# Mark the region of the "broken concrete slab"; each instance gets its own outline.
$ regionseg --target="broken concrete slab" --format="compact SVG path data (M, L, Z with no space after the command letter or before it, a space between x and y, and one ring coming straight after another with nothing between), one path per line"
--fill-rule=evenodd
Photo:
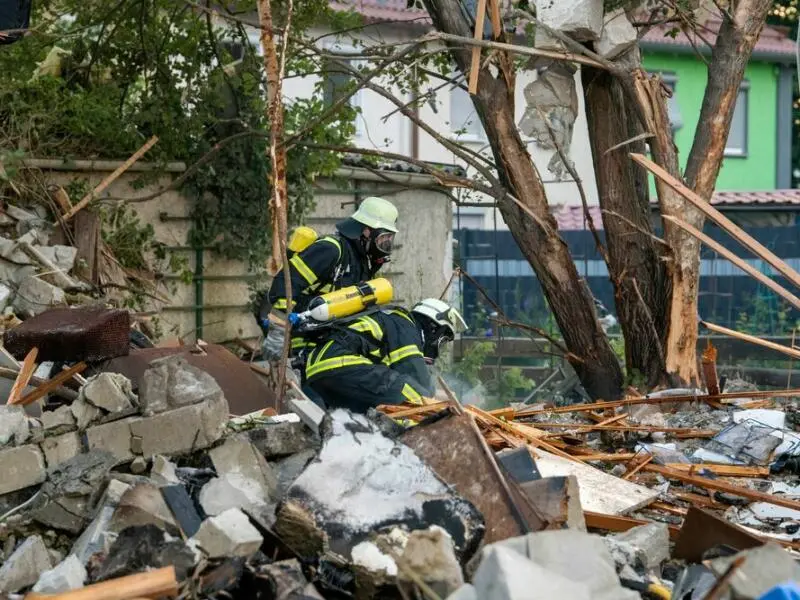
M95 422L101 417L102 413L98 408L90 404L80 395L70 406L70 410L74 418L79 431L84 431L91 423Z
M222 445L212 449L209 454L216 471L219 475L234 474L239 474L258 483L263 488L266 499L277 491L277 478L272 469L263 456L246 436L235 436L227 439Z
M108 531L118 533L129 527L149 525L153 525L173 535L178 535L180 529L162 495L160 488L150 483L144 483L133 486L123 494L108 526Z
M281 460L274 464L277 470L278 486L277 497L283 497L285 493L288 489L300 475L309 463L316 458L317 451L309 449L305 451L298 453Z
M67 273L72 270L77 254L77 247L60 245L44 246L33 245L34 249L42 255L48 260L65 273Z
M0 593L9 593L18 592L36 583L41 574L52 567L48 551L41 537L37 535L27 538L0 567Z
M717 577L721 577L727 570L736 557L744 555L746 559L734 572L730 579L729 586L733 596L739 600L757 600L775 586L788 581L800 581L800 566L778 543L770 542L762 546L744 551L737 555L729 557L717 558L710 562L709 567Z
M100 495L105 481L111 468L115 463L114 457L107 452L91 451L74 457L64 462L50 467L47 473L47 480L41 490L45 501L44 505L38 508L33 515L37 521L52 527L76 533L80 532L90 516L91 511Z
M237 509L231 509L219 515L205 520L197 533L193 538L204 552L211 558L235 556L248 557L258 551L263 542L263 538L244 513Z
M590 592L586 585L548 570L534 563L515 551L495 544L488 547L476 572L473 583L477 597L495 600L529 600L533 597L546 598L561 598L573 600L593 600Z
M251 442L266 459L273 460L295 454L311 448L317 449L320 441L304 423L281 422L279 423L269 423L249 430L247 434Z
M94 574L94 581L104 581L151 569L174 566L178 580L184 580L195 564L194 552L180 539L174 538L154 525L131 526L120 532L109 549L102 563Z
M382 434L378 426L363 415L356 415L344 410L331 412L331 435L324 443L317 460L311 463L289 489L278 513L276 532L289 546L302 555L313 555L326 547L349 560L351 549L377 529L394 525L403 526L409 531L439 525L453 537L457 555L464 560L474 552L484 533L483 518L473 505L456 494L407 446Z
M626 542L642 552L645 559L645 568L650 569L656 569L670 557L670 549L669 530L667 525L663 523L652 523L636 527L616 535L616 539Z
M4 337L4 345L16 358L22 359L32 347L38 347L40 360L75 362L81 360L89 362L97 362L129 354L130 315L127 310L108 309L95 307L81 307L79 308L61 308L46 311L7 331ZM63 291L56 289L61 293L61 300L63 303Z
M112 360L104 367L104 371L121 373L127 377L135 384L135 392L141 382L144 373L154 359L172 355L180 355L191 365L196 367L212 376L221 388L230 408L230 413L234 415L243 415L269 407L277 408L278 402L274 391L263 382L251 369L249 365L223 346L212 344L205 344L201 347L191 346L164 348L150 348L134 350L129 356Z
M268 502L269 496L264 496L264 487L259 482L237 473L230 473L218 478L214 478L201 489L199 496L199 502L205 513L210 516L216 516L228 510L235 508L243 510L265 526L270 526L274 521L274 504Z
M467 583L462 586L457 590L446 598L446 600L479 600L476 590L472 584Z
M221 393L212 395L208 400L197 404L186 406L148 417L130 419L131 434L142 438L141 446L143 457L149 458L158 454L167 455L181 454L209 447L223 436L229 415L227 402Z
M44 456L40 449L35 444L0 450L0 495L5 494L44 482L46 478L46 470Z
M147 460L140 456L135 457L130 465L130 469L133 474L141 475L147 471L148 464Z
M421 579L437 594L441 597L445 597L459 589L465 583L461 567L455 555L452 538L442 529L438 527L433 527L427 530L412 531L408 536L401 560L408 569ZM410 585L414 583L407 575L408 571L400 571L399 576L399 581Z
M166 457L159 455L153 456L150 476L151 480L158 485L162 486L179 484L180 480L177 475L176 469L176 465L170 461Z
M615 562L601 536L571 530L540 531L529 534L522 539L512 539L487 546L484 552L497 546L503 546L518 553L524 548L526 557L549 573L568 578L573 582L583 584L593 600L639 600L638 593L621 587L616 573Z
M96 425L88 428L85 432L87 447L91 450L101 450L111 453L116 459L118 464L128 462L133 460L134 456L131 450L131 419L123 419L100 425Z
M82 452L82 446L80 437L77 432L70 432L59 435L47 437L41 442L40 447L44 454L48 468L61 464L73 458Z
M13 304L16 313L20 315L31 316L39 315L49 309L66 303L66 296L62 289L44 281L35 276L30 276L23 280L18 289ZM6 347L16 355L6 343Z
M595 41L599 39L603 26L603 0L535 0L537 18L546 25L578 41Z
M584 510L603 514L624 515L649 504L658 497L658 492L605 473L595 468L542 451L537 450L536 464L543 477L567 476L573 475L578 479L581 506Z
M136 404L137 400L132 391L131 382L123 376L115 373L101 373L88 379L81 392L85 400L92 405L110 413L120 412L133 408Z
M0 312L4 311L8 305L13 301L14 292L9 286L4 283L0 282Z
M54 431L67 430L76 426L76 421L71 409L71 405L63 405L54 410L43 411L41 418L44 429L49 432Z
M29 426L26 414L24 408L18 405L0 405L0 447L7 445L22 445L27 441L30 436Z
M606 13L603 19L603 26L600 38L595 47L595 51L600 55L604 57L612 60L628 49L636 46L637 38L637 32L629 20L624 8L620 8Z
M289 401L289 409L300 417L301 421L316 434L319 435L321 426L326 414L325 411L313 402L306 399L296 399L294 398Z
M34 593L45 594L60 594L65 592L83 587L88 577L88 574L85 568L74 554L70 554L68 557L51 569L42 573L32 590Z
M188 363L180 354L153 360L143 375L139 385L140 404L144 415L151 415L175 408L183 407L204 402L211 402L222 396L222 391L212 376Z

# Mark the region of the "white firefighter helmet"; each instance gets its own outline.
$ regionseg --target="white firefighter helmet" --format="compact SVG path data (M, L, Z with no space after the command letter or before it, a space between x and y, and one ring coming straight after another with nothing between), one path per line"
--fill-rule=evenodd
M448 328L454 338L456 334L466 330L467 325L459 311L452 307L444 301L434 298L429 298L421 301L412 308L412 312L427 317L433 321L438 325Z
M377 197L368 197L361 202L358 208L353 214L351 218L356 221L373 229L384 229L390 232L395 233L399 232L396 226L398 214L396 207L390 201Z

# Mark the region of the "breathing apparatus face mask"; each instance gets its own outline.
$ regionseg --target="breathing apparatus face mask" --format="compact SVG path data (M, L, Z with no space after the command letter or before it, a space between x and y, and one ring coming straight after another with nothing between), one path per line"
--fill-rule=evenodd
M430 365L437 359L441 351L442 346L447 343L453 341L454 337L450 329L444 326L438 324L428 318L424 318L422 324L423 349L422 349L425 362Z
M365 239L365 248L370 258L378 264L382 264L389 261L389 257L393 249L395 233L380 229L372 230L370 237Z

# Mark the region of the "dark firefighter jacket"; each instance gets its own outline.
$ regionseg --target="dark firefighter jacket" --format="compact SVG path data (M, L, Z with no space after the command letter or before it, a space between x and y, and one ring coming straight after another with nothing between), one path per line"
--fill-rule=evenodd
M288 308L283 269L275 276L268 294L263 297L260 305L258 317L266 318L271 309L287 312L301 312L305 310L312 299L316 296L372 279L379 269L381 265L372 265L357 240L350 239L340 234L320 238L303 251L293 255L289 261L293 306ZM302 338L295 336L292 340L292 347L295 351L307 345Z
M433 392L431 377L421 351L423 343L418 327L410 315L403 309L395 308L375 312L333 329L327 337L320 339L309 355L305 374L308 385L323 398L329 408L345 408L362 413L380 404L421 403L421 396L431 396Z

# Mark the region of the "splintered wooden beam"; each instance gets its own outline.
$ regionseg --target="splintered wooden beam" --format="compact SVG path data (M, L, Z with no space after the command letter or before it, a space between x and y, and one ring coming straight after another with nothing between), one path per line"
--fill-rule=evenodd
M33 347L26 356L22 364L18 375L10 392L7 402L8 405L18 404L22 393L28 385L36 368L36 359L38 355L38 348Z
M84 371L87 367L86 362L81 362L61 372L54 377L41 384L34 390L20 399L18 404L23 405L27 405L40 399L59 388L65 382Z
M643 155L636 153L630 153L631 158L688 201L727 232L742 245L768 263L797 287L800 288L800 273L791 268L788 264L748 234L701 197L658 165Z
M718 395L720 392L719 382L716 369L717 351L709 339L707 347L703 352L701 360L703 372L706 383L707 390L710 395Z
M563 423L539 422L534 424L537 428L544 429L564 429L569 430L574 433L590 433L596 431L647 432L661 432L685 435L692 437L712 437L718 433L717 431L688 428L681 428L661 426L648 426L618 425L614 424L610 425L577 424Z
M534 427L520 425L506 422L474 406L467 406L466 410L476 415L479 421L492 428L497 428L524 440L535 447L541 448L559 456L575 462L583 462L581 457L577 457L569 454L542 439L537 433Z
M668 463L663 466L671 469L685 472L691 475L695 475L703 471L708 471L718 476L729 477L745 477L749 478L770 477L770 467L728 465L705 463L696 464L676 463Z
M662 215L662 218L676 225L700 241L743 271L786 300L800 311L800 299L768 276L756 269L748 263L707 235L689 224L675 217L668 215Z
M768 341L762 339L751 335L739 332L714 324L703 321L700 321L701 325L712 331L738 339L745 341L783 353L794 358L800 358L800 351L793 348Z
M524 418L540 414L559 414L575 412L589 411L626 406L646 404L663 404L685 402L696 402L710 400L725 400L747 398L757 399L766 398L782 398L800 396L800 389L793 389L789 390L761 391L747 391L722 393L715 396L699 394L691 395L652 397L644 396L614 401L605 401L551 408L539 409L525 409L516 412L516 419Z
M653 460L653 455L645 454L643 459L639 460L636 465L624 474L622 478L629 481L632 477Z
M644 467L645 471L660 474L665 477L707 489L724 492L745 498L753 502L759 501L800 511L800 501L790 500L782 496L764 493L728 483L718 479L709 479L704 477L691 475L685 472L653 464Z
M641 525L648 525L653 523L653 521L615 515L604 514L588 511L584 511L584 516L587 528L616 532L623 532ZM670 539L675 540L679 533L680 529L672 525L668 525Z
M71 219L77 213L87 206L90 202L96 198L109 186L143 156L151 147L157 143L159 138L154 135L121 165L104 179L90 192L85 196L62 217L65 222Z
M25 596L25 600L44 600L48 599L67 600L132 600L138 598L158 598L166 596L171 597L178 596L178 585L174 566L170 566L159 569L109 580L55 595L31 593Z
M477 92L478 76L480 71L481 53L481 48L477 46L472 48L471 62L469 76L468 90L471 95L475 95ZM486 4L487 0L478 0L474 33L474 39L479 40L483 40L483 34L486 10Z

